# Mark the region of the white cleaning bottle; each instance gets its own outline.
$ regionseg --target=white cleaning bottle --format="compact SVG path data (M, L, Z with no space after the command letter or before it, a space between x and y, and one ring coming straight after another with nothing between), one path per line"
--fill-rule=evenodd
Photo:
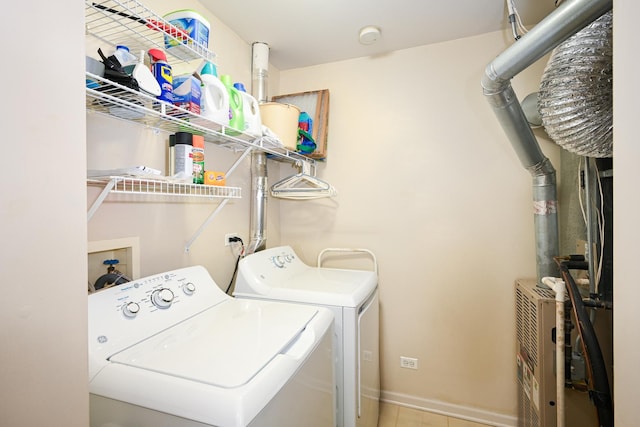
M245 133L257 138L262 136L262 125L258 101L254 97L247 93L242 83L234 83L234 87L239 91L242 97L243 101L244 129L244 133Z
M218 79L215 65L205 60L198 70L200 76L202 81L201 110L200 115L212 121L225 126L229 126L229 92L223 83Z
M131 75L135 66L138 62L135 56L131 54L129 48L124 45L117 45L115 50L113 54L118 60L120 64L123 69L127 74Z

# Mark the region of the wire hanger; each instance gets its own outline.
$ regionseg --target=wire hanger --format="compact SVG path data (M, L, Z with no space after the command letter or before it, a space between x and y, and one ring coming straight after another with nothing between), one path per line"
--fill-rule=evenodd
M277 182L271 186L271 196L279 198L299 200L313 199L327 197L333 197L337 195L337 190L327 182L315 177L310 173L311 167L308 162L301 162L301 167L302 171L294 175L285 178Z

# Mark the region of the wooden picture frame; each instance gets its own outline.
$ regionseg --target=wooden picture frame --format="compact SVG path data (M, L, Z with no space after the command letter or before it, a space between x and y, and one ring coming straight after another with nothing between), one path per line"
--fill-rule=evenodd
M326 160L327 152L327 142L329 109L329 89L320 90L273 96L272 101L281 103L294 105L299 108L301 112L305 112L312 118L312 130L311 134L316 144L316 150L305 156L318 160Z

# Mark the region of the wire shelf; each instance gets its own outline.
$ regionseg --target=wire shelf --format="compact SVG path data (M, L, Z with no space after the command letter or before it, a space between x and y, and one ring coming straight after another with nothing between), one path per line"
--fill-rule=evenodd
M165 180L115 176L95 178L87 179L88 183L101 186L112 185L110 192L115 193L145 195L170 196L202 198L214 198L237 199L241 198L241 188L235 187L219 186L174 182Z
M156 129L171 133L182 131L203 135L205 141L217 144L236 151L242 151L248 148L254 148L272 155L275 160L314 163L314 161L298 153L282 148L266 145L263 139L239 132L226 126L214 122L199 115L156 98L91 73L86 71L86 79L92 82L91 87L86 87L86 109L90 111L132 122L136 122Z
M86 106L88 110L135 122L169 132L181 131L204 135L206 141L226 145L232 148L243 149L252 142L252 136L234 131L234 136L225 134L230 132L230 128L226 127L187 110L157 99L156 98L93 74L86 72L86 79L92 81L92 86L97 85L97 87L86 87Z
M144 125L170 133L181 131L203 135L206 141L237 151L242 151L252 148L268 154L270 159L301 164L315 164L314 160L301 154L276 145L265 143L264 138L259 138L237 131L144 93L125 86L86 71L86 78L89 83L86 89L86 107L88 111ZM212 62L215 55L204 46L178 33L179 30L136 0L85 0L86 33L112 46L120 44L127 45L131 52L145 51L154 47L164 50L170 56L181 61L190 61L196 59L205 59ZM186 43L165 49L164 36Z
M195 59L205 59L211 61L215 58L215 54L202 44L187 36L179 29L135 0L85 0L85 16L86 32L100 40L115 47L116 45L121 44L128 46L131 52L146 51L154 47L164 50L170 56L183 62L188 62ZM166 49L165 44L165 37L178 43L178 45Z

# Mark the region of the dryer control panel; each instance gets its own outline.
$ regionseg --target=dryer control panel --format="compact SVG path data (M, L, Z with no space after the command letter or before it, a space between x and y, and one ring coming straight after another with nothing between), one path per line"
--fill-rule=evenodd
M284 250L280 252L282 253L275 254L269 257L272 263L278 268L284 268L287 264L291 264L294 260L298 260L296 256L292 251L290 253Z
M196 266L167 272L139 279L93 293L88 296L88 323L89 345L93 347L91 353L103 355L105 358L112 354L170 327L205 310L231 299L218 287L204 267Z
M346 307L356 307L369 297L377 286L377 276L375 272L369 271L312 267L304 263L289 246L281 246L260 251L247 256L239 262L234 294L237 297L262 298Z

